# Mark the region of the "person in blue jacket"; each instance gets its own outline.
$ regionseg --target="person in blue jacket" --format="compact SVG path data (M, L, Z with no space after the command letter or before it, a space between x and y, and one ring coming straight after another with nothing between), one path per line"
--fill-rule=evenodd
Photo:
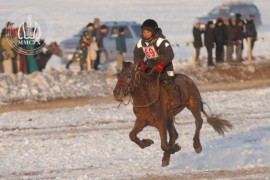
M127 50L126 46L125 33L126 35L125 29L124 27L120 27L119 29L119 33L116 39L116 43L117 57L117 63L116 68L117 72L120 72L122 68L122 63L126 61L126 54Z

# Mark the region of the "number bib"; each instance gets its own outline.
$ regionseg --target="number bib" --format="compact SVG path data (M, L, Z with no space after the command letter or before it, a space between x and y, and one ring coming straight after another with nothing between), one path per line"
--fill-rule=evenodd
M158 53L156 51L153 45L148 47L143 47L143 50L148 60L149 59L153 59L158 57Z

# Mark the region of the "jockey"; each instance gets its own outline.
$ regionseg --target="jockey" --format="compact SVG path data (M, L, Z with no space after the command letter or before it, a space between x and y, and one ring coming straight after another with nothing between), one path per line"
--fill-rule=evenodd
M174 83L173 79L174 75L174 71L172 62L174 55L172 48L169 42L162 33L162 30L158 26L157 21L150 19L146 19L143 23L141 27L142 32L142 36L135 47L133 52L134 54L134 63L138 65L139 68L143 71L147 70L147 68L154 68L157 72L161 73L161 78L160 76L161 83L165 88L170 96L171 102L170 104L171 108L175 108L181 105L180 99L180 95L178 86Z

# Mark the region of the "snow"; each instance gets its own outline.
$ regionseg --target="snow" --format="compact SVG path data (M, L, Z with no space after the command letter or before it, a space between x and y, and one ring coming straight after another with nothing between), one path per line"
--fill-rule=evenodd
M74 71L63 69L48 68L41 72L37 72L27 75L20 73L16 75L12 74L11 75L3 74L0 75L0 103L21 102L31 102L38 101L45 102L49 100L61 98L80 97L86 97L103 96L111 94L112 88L115 85L116 79L115 77L107 78L105 73L101 72L87 71Z
M185 109L175 120L181 124L176 126L180 136L177 141L183 149L172 156L170 165L162 169L161 165L162 154L158 131L150 127L145 128L139 135L140 138L152 138L156 143L148 148L141 149L134 143L129 140L128 134L132 128L135 117L132 110L132 106L121 106L117 110L117 103L93 105L72 108L48 110L7 112L0 114L0 177L7 178L29 177L33 178L108 179L123 179L166 176L189 175L201 172L219 170L241 170L270 166L270 157L268 153L270 149L270 109L269 104L270 88L264 88L238 91L222 92L224 91L202 93L204 99L215 113L221 113L232 122L235 128L232 132L227 133L225 137L219 136L205 121L201 131L201 141L203 148L202 154L196 154L192 146L192 140L195 127L194 120L190 112ZM269 173L265 172L262 177L270 177ZM237 178L241 179L241 174Z

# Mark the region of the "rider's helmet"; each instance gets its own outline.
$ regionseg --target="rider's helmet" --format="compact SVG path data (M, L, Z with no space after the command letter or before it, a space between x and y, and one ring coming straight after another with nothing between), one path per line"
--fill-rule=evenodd
M154 34L157 32L158 26L157 22L155 20L151 19L148 19L144 21L141 27L142 32L144 30L148 30L152 32Z

